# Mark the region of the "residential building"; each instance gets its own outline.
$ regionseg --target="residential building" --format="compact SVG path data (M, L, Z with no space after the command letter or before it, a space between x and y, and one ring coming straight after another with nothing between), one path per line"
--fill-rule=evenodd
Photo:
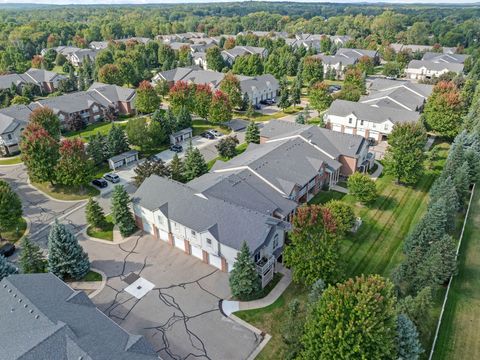
M425 61L431 61L437 63L449 63L464 64L465 61L468 57L468 55L458 54L451 54L447 53L447 54L431 52L427 52L423 55L422 60Z
M313 55L313 57L321 59L322 61L324 77L328 77L333 72L336 79L343 79L345 71L347 70L347 68L355 64L359 60L355 58L348 58L343 56L337 55L332 55L316 54L318 55Z
M0 347L2 351L1 359L8 360L33 359L38 360L56 359L73 360L85 359L106 360L150 360L159 359L152 347L143 336L130 334L100 311L83 291L75 291L50 272L41 274L25 274L11 275L3 279L0 283Z
M184 81L188 83L193 83L198 85L203 84L208 84L212 90L216 90L220 88L221 82L225 76L225 73L208 70L203 70L196 65L191 67L181 67L166 71L161 72L154 76L152 80L154 84L160 81L167 81L170 86L179 81ZM247 94L251 102L255 105L266 99L274 99L278 93L279 89L279 83L273 75L267 74L252 77L236 75L240 82L240 86L243 94Z
M368 95L363 95L359 101L366 104L378 107L389 107L401 110L417 111L421 112L427 99L431 94L433 90L433 85L415 83L410 81L392 80L376 77L374 78L367 78L367 89Z
M265 59L268 55L268 50L262 47L244 46L236 46L233 48L228 50L224 50L221 52L224 59L226 63L231 67L235 61L237 57L247 55L252 55L256 54Z
M34 85L40 93L51 93L57 90L59 83L67 78L66 76L53 72L41 69L36 69L32 68L23 74L12 74L0 75L0 90L11 88L13 83L17 89L17 91L21 91L22 87L28 84Z
M411 122L417 122L420 118L420 113L413 111L405 110L401 110L391 107L380 107L372 106L367 104L337 99L333 101L330 107L324 115L324 120L327 127L335 131L343 133L360 135L366 138L372 138L377 141L385 140L390 133L396 123Z
M84 61L88 58L92 63L94 62L97 54L98 54L99 50L91 49L81 49L74 52L73 52L67 56L67 59L72 65L77 67L82 65Z
M19 105L11 106L6 108L0 109L0 156L11 155L19 152L19 143L21 134L28 123L30 114L38 105L33 103L29 105Z
M89 45L90 49L97 50L102 50L107 48L110 42L117 43L137 42L142 44L146 44L151 41L153 41L149 38L143 37L133 37L129 38L119 39L107 41L92 41Z
M338 47L343 47L350 41L354 39L350 36L348 35L331 35L330 38L331 42L335 44Z
M41 55L44 56L47 51L51 49L55 50L57 53L58 54L63 54L67 59L69 55L74 52L81 50L81 48L73 46L56 46L58 47L49 48L45 48L41 50Z
M434 62L432 61L418 60L411 60L405 70L406 77L410 79L417 80L423 80L441 76L441 75L449 72L453 72L459 74L463 72L464 65L460 63Z
M378 64L380 59L379 60L379 56L378 51L372 50L359 49L345 48L339 48L336 52L335 56L340 56L345 58L348 59L353 59L356 61L363 57L367 57L372 59L374 63L374 64Z

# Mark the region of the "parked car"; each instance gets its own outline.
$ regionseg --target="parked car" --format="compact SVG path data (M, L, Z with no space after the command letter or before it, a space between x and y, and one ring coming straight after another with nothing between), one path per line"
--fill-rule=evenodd
M252 107L256 110L261 110L261 106L258 104L256 104Z
M210 130L208 130L208 132L216 137L221 137L223 134L216 130L212 129Z
M201 136L208 139L214 139L215 137L214 135L207 131L205 132L204 132L199 136Z
M331 93L337 92L341 90L341 86L339 85L330 85L328 88L328 92Z
M368 138L367 139L368 145L370 146L374 146L376 142L376 140L374 138L370 137Z
M176 144L170 146L170 150L174 152L179 153L183 151L183 149L182 145Z
M92 181L92 184L97 187L100 188L106 188L108 185L107 181L105 179L101 178L100 178Z
M109 174L104 175L104 179L110 182L115 184L120 182L120 178L117 174L111 173L107 173Z
M274 99L269 99L265 100L265 103L268 105L272 105L276 102L275 101Z
M391 80L395 80L398 78L395 76L386 76L386 79Z
M0 255L4 255L2 256L7 257L12 256L15 251L15 245L9 242L6 242L5 244L0 247Z

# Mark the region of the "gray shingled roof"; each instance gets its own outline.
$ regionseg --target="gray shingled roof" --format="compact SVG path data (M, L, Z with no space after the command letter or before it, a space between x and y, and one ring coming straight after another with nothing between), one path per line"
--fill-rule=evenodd
M348 58L358 59L364 56L367 56L373 58L377 55L377 51L373 50L357 49L345 48L341 48L339 49L338 49L335 55L338 56L342 56Z
M460 73L463 71L464 66L463 64L438 62L419 60L411 60L408 65L407 68L419 69L423 67L429 70L437 71L441 71L445 70L453 72Z
M45 274L30 274L12 275L0 281L0 338L1 358L5 360L29 359L42 360L58 359L73 360L83 359L108 360L134 360L159 359L154 350L143 337L129 334L100 311L95 306L84 292L75 291L50 272Z
M270 240L272 225L289 226L282 221L250 209L245 208L213 196L206 196L200 194L189 186L172 180L153 175L145 180L133 196L133 203L152 211L159 209L166 214L168 218L198 232L210 231L215 238L223 244L239 251L245 240L253 253L266 242Z
M367 104L337 99L331 105L326 114L344 117L353 114L359 119L371 122L382 123L389 120L393 123L418 121L420 117L419 112L404 110L400 110L389 107L380 107L372 106Z
M262 47L244 46L236 46L233 48L228 50L224 50L221 52L224 58L228 57L234 59L238 57L243 55L254 54L262 55L265 50L266 49Z
M347 58L343 56L337 55L330 55L319 54L312 56L321 59L323 64L330 65L335 65L340 63L345 66L349 65L353 65L357 60L357 58L351 57L352 58Z
M10 88L13 83L16 87L23 83L31 83L32 81L33 80L24 77L24 75L20 74L8 74L6 75L0 75L0 89L6 89Z
M99 82L94 82L88 90L94 90L106 97L112 102L123 101L131 101L136 93L134 89L101 83Z
M7 133L14 131L18 126L26 126L29 120L29 117L33 109L34 109L38 106L33 103L29 105L19 105L11 106L7 108L0 109L0 134Z
M67 78L64 76L54 72L41 69L30 68L25 74L25 75L30 77L34 80L39 83L46 82L50 82L56 77Z
M427 52L423 55L422 60L425 61L430 61L442 63L454 63L463 64L468 56L469 55L457 54L447 54L431 52Z

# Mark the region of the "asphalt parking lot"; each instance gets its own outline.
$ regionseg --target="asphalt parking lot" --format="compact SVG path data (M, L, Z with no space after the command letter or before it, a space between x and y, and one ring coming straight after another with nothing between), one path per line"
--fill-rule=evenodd
M246 359L255 349L261 340L255 333L222 315L219 309L219 300L229 297L228 279L226 274L148 235L135 237L127 243L116 245L104 244L87 240L81 242L89 254L93 267L104 272L108 278L106 287L92 299L101 310L120 325L132 333L144 335L154 346L163 359L192 359L235 360ZM140 299L125 289L140 277L144 282L153 284L153 289L149 291Z

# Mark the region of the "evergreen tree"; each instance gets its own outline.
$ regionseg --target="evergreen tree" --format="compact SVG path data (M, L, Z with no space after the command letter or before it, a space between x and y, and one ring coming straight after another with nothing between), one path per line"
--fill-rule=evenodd
M130 199L128 194L125 189L123 185L116 185L114 188L111 202L112 204L112 215L113 223L118 226L120 233L123 237L129 236L135 232L136 228L135 221L132 213L129 207Z
M107 137L102 134L98 133L90 136L88 140L87 154L92 160L95 165L100 165L108 159Z
M138 165L134 170L135 174L134 179L135 184L138 188L143 182L143 181L152 175L155 175L163 177L170 177L170 170L161 159L150 160L148 159Z
M21 251L18 262L21 271L26 274L29 273L42 273L45 271L45 267L46 263L42 252L39 246L32 242L26 235L21 241Z
M241 109L244 111L246 111L251 104L250 97L249 99L248 93L244 93L242 100L242 104ZM248 117L248 114L247 115Z
M107 141L107 150L109 157L117 155L127 151L130 149L125 132L121 127L120 127L113 124L108 134Z
M308 295L308 302L313 306L319 301L326 287L325 283L322 279L318 279L312 286Z
M188 128L192 126L192 120L191 115L189 111L186 106L182 106L180 111L177 117L176 126L177 131L182 130Z
M250 119L254 118L255 114L255 110L252 103L250 102L248 102L245 114Z
M298 104L302 103L301 102L301 85L297 82L295 82L291 92L291 101L294 107Z
M230 273L229 282L232 295L240 300L247 300L251 298L261 290L261 280L256 270L256 267L252 257L248 246L245 241L242 245L241 249L237 256L232 270Z
M447 231L453 231L455 224L455 220L457 212L460 208L460 204L454 182L450 177L446 178L440 176L434 183L431 188L429 193L430 195L430 200L429 207L441 198L445 198L445 207L447 215Z
M460 206L460 207L465 208L469 200L470 188L469 162L465 161L460 167L457 172L454 178L454 182Z
M290 98L290 94L287 83L285 79L282 79L280 86L280 98L278 102L278 105L283 111L291 105Z
M172 179L176 181L182 182L184 181L184 177L183 172L184 174L184 168L182 160L179 157L177 153L175 153L169 165L171 176Z
M186 152L184 160L184 177L187 182L191 180L208 172L208 167L203 157L198 148L192 146L191 142Z
M296 116L295 121L298 124L305 124L305 118L302 112L301 112Z
M254 121L250 121L249 125L247 127L245 137L245 141L248 143L252 143L259 144L260 142L260 132L258 126Z
M88 202L86 206L86 218L89 225L93 227L98 229L102 229L105 226L106 222L105 215L103 210L97 201L91 197L90 197Z
M56 220L55 221L51 228L48 238L48 267L51 272L62 279L69 278L78 280L83 278L90 271L90 263L87 255L79 244L78 241L72 232Z
M0 281L4 278L10 275L18 273L18 272L14 265L13 265L9 262L7 260L3 255L0 255Z
M419 334L415 325L405 314L400 314L397 319L397 337L396 341L398 354L397 355L397 359L402 360L418 360L420 356L423 352L422 346L419 340Z
M19 221L23 214L22 206L21 201L19 197L13 190L9 184L5 181L0 179L0 240L2 237L1 232L14 227Z

